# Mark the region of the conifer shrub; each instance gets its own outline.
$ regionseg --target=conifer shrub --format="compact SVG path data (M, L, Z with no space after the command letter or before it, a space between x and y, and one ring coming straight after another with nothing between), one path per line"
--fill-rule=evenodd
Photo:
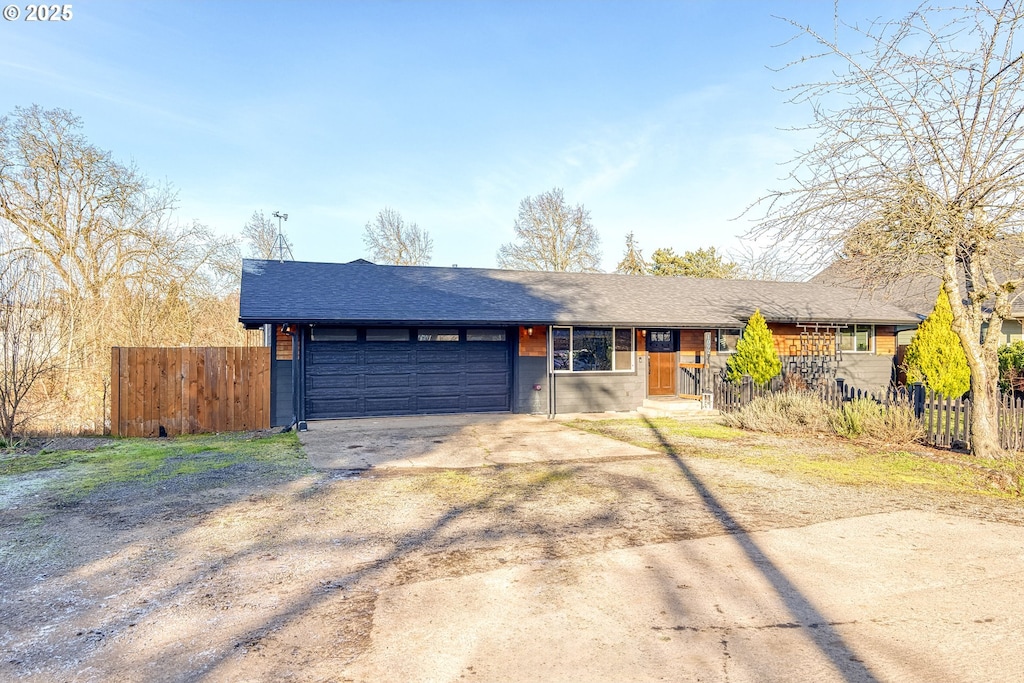
M946 291L941 288L933 311L920 325L914 338L907 350L904 362L908 383L922 382L931 390L951 398L958 398L970 389L970 372L960 339L952 329L952 312Z
M764 386L774 377L781 373L782 364L774 345L772 332L767 326L765 318L760 314L759 310L755 310L736 346L736 351L727 362L727 380L738 384L744 375L749 375L757 386Z

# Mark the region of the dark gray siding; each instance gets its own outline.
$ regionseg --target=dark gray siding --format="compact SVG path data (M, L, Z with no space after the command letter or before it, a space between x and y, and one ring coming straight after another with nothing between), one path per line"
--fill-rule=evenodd
M514 412L529 414L547 414L549 410L548 398L547 359L543 357L531 357L521 356L517 358L516 379L516 400ZM541 387L539 391L534 389L535 384Z
M556 412L561 413L583 412L628 411L634 410L642 405L646 393L644 375L638 372L632 373L556 373L554 377Z
M278 427L291 425L293 417L292 384L292 361L272 360L272 385L271 426Z

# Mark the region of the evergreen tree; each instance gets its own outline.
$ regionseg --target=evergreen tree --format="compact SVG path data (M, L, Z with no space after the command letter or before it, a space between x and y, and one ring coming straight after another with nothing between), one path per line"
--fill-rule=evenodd
M634 233L630 232L626 237L626 251L623 258L616 267L615 273L635 275L643 275L647 274L648 266L635 240Z
M765 319L758 310L754 311L736 346L736 351L727 362L727 380L738 383L744 375L749 375L757 385L763 386L781 372L782 364L774 345L772 332L768 327Z
M713 246L685 252L681 255L676 254L672 248L664 248L655 250L652 255L653 264L650 269L651 274L662 276L675 276L699 278L726 279L738 278L741 274L741 269L739 265L726 259L723 255L719 254Z
M908 383L921 382L934 391L951 398L958 398L970 388L970 372L965 354L959 338L952 328L953 317L947 293L943 287L939 292L933 312L921 323L916 334L907 351L904 362Z

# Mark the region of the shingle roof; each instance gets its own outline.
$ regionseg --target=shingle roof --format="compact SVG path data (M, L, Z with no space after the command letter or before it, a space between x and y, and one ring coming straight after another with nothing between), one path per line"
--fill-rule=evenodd
M919 317L893 305L874 301L855 291L809 283L721 280L590 273L529 272L487 269L374 265L358 261L346 264L253 260L243 260L240 320L248 325L275 322L373 324L595 324L633 326L740 327L757 308L769 321L915 324Z
M921 274L907 275L889 286L873 292L865 280L864 269L851 260L837 260L811 278L812 283L841 287L863 292L863 296L898 306L925 317L933 310L940 286L940 279L936 276ZM1024 296L1018 294L1011 304L1011 314L1015 317L1024 317Z

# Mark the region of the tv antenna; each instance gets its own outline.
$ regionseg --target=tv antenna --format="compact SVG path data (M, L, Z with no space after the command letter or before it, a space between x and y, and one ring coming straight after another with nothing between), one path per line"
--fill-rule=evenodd
M274 211L272 216L278 218L278 233L276 237L272 251L278 253L279 261L284 262L286 252L289 260L294 260L290 245L283 235L282 221L288 221L288 214Z

